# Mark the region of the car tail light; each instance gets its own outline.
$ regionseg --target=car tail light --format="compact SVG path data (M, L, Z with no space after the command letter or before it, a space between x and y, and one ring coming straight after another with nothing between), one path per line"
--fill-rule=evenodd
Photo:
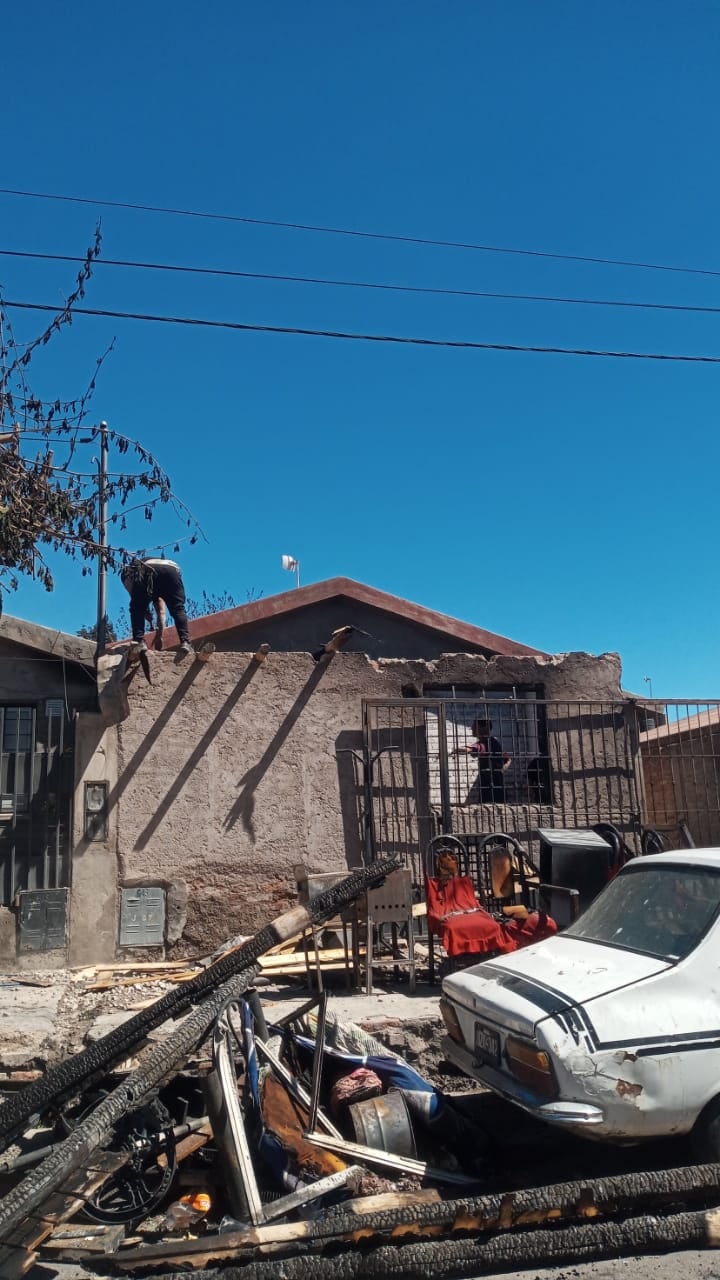
M514 1036L509 1036L506 1041L505 1052L509 1069L516 1078L531 1087L535 1092L550 1097L557 1096L557 1087L549 1055L534 1044Z
M440 1011L450 1038L460 1045L465 1045L465 1040L457 1015L453 1006L450 1002L443 998L440 998Z

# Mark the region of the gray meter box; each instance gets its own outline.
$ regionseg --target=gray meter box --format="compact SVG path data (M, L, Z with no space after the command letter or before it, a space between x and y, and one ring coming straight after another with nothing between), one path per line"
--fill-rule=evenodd
M120 946L160 946L164 945L166 909L166 895L163 887L143 886L134 888L123 888L121 892Z

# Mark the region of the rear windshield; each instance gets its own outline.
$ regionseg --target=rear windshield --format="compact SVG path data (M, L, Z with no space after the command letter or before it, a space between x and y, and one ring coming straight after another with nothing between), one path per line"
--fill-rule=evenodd
M683 868L673 864L644 866L641 860L629 866L607 886L578 920L564 931L566 935L615 946L676 962L687 956L702 938L720 908L720 869L700 867Z

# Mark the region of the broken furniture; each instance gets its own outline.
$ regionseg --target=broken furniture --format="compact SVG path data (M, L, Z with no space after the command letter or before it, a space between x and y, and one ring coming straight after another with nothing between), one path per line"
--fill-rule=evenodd
M429 981L434 982L435 964L435 938L439 939L452 965L458 956L486 957L512 951L555 933L558 925L545 909L541 897L553 893L568 900L571 919L576 917L578 893L575 888L542 883L537 868L515 838L504 833L481 834L469 833L462 836L439 835L430 840L426 854L426 887L429 959Z
M344 964L347 988L351 987L351 977L354 967L357 947L354 936L355 918L353 910L349 909L327 921L319 928L311 924L307 935L312 938L314 973L319 993L323 991L323 970L329 966L321 957L321 947L322 935L328 931L342 937L342 960ZM304 864L298 863L293 868L296 881L299 905L307 906L321 894L331 889L346 878L347 872L323 873L312 873ZM311 966L310 950L306 949L306 970L309 984L312 985L313 970Z
M372 970L378 966L405 967L409 969L410 993L414 992L416 983L412 877L409 869L401 868L390 873L381 885L371 889L354 904L355 925L353 930L354 950L353 956L357 988L361 987L363 956L360 945L363 935L366 941L364 956L366 995L372 995ZM400 950L399 937L401 927L407 938L407 956ZM389 927L391 933L390 952L384 940L384 930Z

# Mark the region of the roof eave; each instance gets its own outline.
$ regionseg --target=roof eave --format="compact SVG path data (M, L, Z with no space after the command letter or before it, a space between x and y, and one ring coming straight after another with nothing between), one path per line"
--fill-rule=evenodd
M9 615L1 615L0 620L0 637L14 643L41 653L51 658L59 658L91 668L95 666L96 643L81 637L50 628Z

